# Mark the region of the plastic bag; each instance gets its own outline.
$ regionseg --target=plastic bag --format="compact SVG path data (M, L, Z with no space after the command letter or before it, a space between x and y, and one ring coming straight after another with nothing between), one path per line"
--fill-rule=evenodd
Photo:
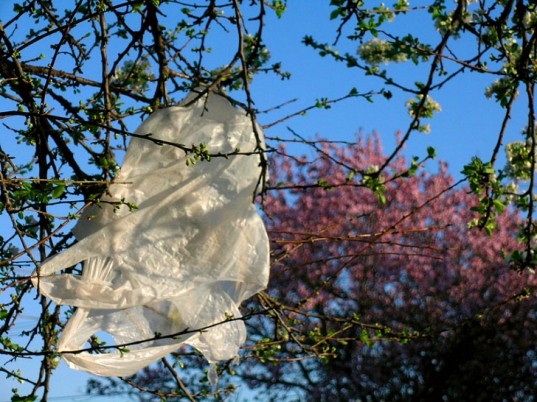
M183 150L173 146L158 144L143 138L134 138L129 145L120 174L99 204L88 208L72 230L79 241L64 252L45 261L33 281L39 291L59 304L77 306L76 312L69 320L58 343L58 349L70 367L105 376L123 376L130 375L179 348L184 343L194 346L212 363L233 358L245 341L246 331L238 307L241 302L266 287L269 272L268 239L263 223L251 201L261 172L259 154L217 157L188 166ZM250 117L235 108L222 96L211 94L202 97L188 107L179 106L157 111L135 131L159 140L190 145L203 143L212 154L259 151ZM127 352L113 349L101 354L72 353L88 347L88 338L101 332L111 335L117 345L129 343ZM55 274L80 262L84 263L82 275ZM203 328L208 330L187 333L170 339L165 336ZM125 202L135 203L138 209L130 210ZM194 100L192 94L182 104Z

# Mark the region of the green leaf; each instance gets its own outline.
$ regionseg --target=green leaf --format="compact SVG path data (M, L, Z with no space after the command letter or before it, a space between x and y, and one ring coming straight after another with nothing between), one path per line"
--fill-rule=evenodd
M385 205L387 201L386 197L384 193L384 191L376 191L376 193L375 194L380 204Z
M32 402L37 400L37 396L36 395L20 396L18 394L14 394L11 398L11 401L14 402Z
M494 207L495 207L498 214L502 214L505 209L506 206L504 201L498 199L494 199L493 201Z
M325 188L329 186L329 184L327 180L325 179L318 179L317 184L321 187Z
M341 15L343 15L344 12L342 8L338 8L334 10L330 13L330 20L333 20L337 18Z
M61 183L54 187L51 193L52 200L53 199L57 199L61 197L64 193L66 189L66 185L65 183Z
M286 9L286 2L279 0L274 0L272 3L272 7L278 18L281 18Z
M124 357L125 354L130 352L130 350L126 347L119 347L118 350L119 353L121 358Z
M360 340L367 346L373 346L375 342L376 341L371 340L369 334L369 332L365 329L363 329L360 334Z

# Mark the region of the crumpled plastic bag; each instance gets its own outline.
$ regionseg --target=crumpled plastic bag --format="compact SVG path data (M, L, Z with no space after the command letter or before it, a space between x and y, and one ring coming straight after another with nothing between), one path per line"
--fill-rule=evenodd
M145 138L132 138L119 175L100 202L85 210L73 230L78 242L64 252L45 261L32 280L40 292L59 304L78 307L62 332L57 348L70 367L104 376L128 376L188 343L200 351L210 363L233 359L245 341L246 331L238 307L242 301L265 288L268 282L269 264L268 238L263 223L251 200L261 173L259 154L218 157L187 166L184 151L171 145L159 145ZM202 97L190 105L167 108L155 112L135 132L141 135L150 134L152 139L190 145L204 143L211 154L259 151L250 116L233 107L222 95L210 94ZM84 352L72 353L88 347L89 337L108 333L118 345L129 343L127 352L114 349L98 354ZM56 274L60 270L71 267L83 261L82 275ZM204 328L173 338L163 336ZM191 94L182 104L191 103L196 95ZM125 202L135 203L138 209L130 210Z

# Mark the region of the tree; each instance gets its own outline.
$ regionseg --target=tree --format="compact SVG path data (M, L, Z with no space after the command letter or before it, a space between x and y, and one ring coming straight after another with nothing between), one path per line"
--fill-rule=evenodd
M501 251L517 248L516 233L521 217L508 211L498 217L495 235L490 237L466 227L476 213L469 210L479 202L465 187L457 187L445 164L440 164L437 173L421 173L403 180L386 182L382 201L362 185L349 185L348 173L380 165L386 160L378 138L359 138L352 146L322 142L317 158L289 159L285 152L274 158L273 176L285 187L291 183L321 183L329 177L332 185L293 187L290 195L283 191L272 193L265 205L275 258L269 294L282 305L291 306L281 317L282 332L308 327L309 337L300 338L305 349L321 347L334 357L325 362L320 359L282 365L251 381L256 387L274 383L295 384L315 400L506 400L512 399L532 400L537 386L533 361L536 351L532 341L536 335L535 306L529 292L537 283L510 270ZM297 355L296 346L286 341L277 355L283 360ZM403 157L388 165L392 171L403 171L409 166ZM265 333L260 325L255 329L269 337L271 329Z
M0 154L0 209L3 221L0 242L0 354L5 357L2 373L31 385L23 391L14 390L14 400L47 400L57 358L55 342L69 312L36 295L28 278L44 259L74 244L69 229L85 205L96 202L114 177L133 128L153 110L177 103L194 87L222 93L264 124L269 136L267 155L273 159L272 178L260 200L274 239L274 275L270 290L245 306L251 341L236 372L254 385L279 383L282 387L297 382L304 392L317 392L320 400L339 390L342 398L362 387L364 393L386 378L372 368L405 362L405 372L376 391L372 398L389 397L409 378L404 392L425 398L433 389L451 396L469 392L464 384L444 374L454 368L488 361L480 340L486 338L494 352L505 353L527 373L535 355L530 346L535 290L531 271L536 265L534 209L535 135L534 87L537 12L535 4L519 0L434 2L415 4L402 0L387 6L352 0L330 0L327 16L333 22L331 36L305 35L302 43L336 68L343 67L357 76L342 84L340 97L319 96L295 109L290 97L261 109L262 93L255 85L265 79L272 85L291 85L283 62L272 60L267 41L267 25L285 20L286 1L219 2L139 0L78 0L68 6L51 0L21 0L0 17L0 117L3 121ZM413 137L430 130L442 106L438 101L448 86L463 85L467 77L489 80L485 95L495 102L503 117L491 139L490 157L469 160L462 174L475 198L456 188L444 170L427 177L422 171L426 160L434 158L435 149L426 146L406 162L401 156ZM358 152L355 144L337 145L297 132L280 130L281 123L316 110L331 114L337 105L367 101L380 105L384 100L400 105L406 114L397 144L384 156L375 140L361 140L368 153ZM191 398L214 391L197 381L204 377L197 354L182 350L178 360L186 367L179 371L167 360L156 369L172 375L169 389L178 398ZM515 369L495 373L495 392L510 392L505 383L519 384L521 397L531 394L532 386L515 377ZM371 363L369 377L347 377L344 356ZM34 375L20 371L20 361L31 356L39 368ZM199 160L201 144L176 144L188 155ZM232 391L233 379L222 374L220 391ZM309 147L320 156L311 163L299 156ZM524 122L513 130L508 123L523 110ZM39 317L27 327L20 327L28 311ZM428 288L442 299L440 304L424 297ZM401 74L402 67L415 66L410 74ZM443 271L432 270L432 261L438 261ZM468 219L474 232L462 230ZM368 204L357 205L348 193ZM489 333L501 324L506 331ZM501 261L510 260L511 273ZM502 143L507 156L503 167ZM321 365L327 359L335 365Z

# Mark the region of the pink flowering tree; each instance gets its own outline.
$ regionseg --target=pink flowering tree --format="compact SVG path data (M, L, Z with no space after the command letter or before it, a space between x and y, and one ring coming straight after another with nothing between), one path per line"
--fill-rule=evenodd
M267 356L258 355L261 362L274 361L277 365L264 365L265 371L245 369L243 375L258 389L262 386L282 396L293 390L314 400L463 400L480 400L484 395L495 400L532 400L537 390L535 359L537 327L535 305L528 295L537 283L536 277L511 271L501 251L517 249L518 215L511 211L501 214L493 236L466 227L473 217L470 209L477 201L464 186L456 186L445 164L440 164L436 173L413 173L419 162L416 158L410 164L402 157L390 164L390 175L410 177L387 182L377 193L353 181L354 174L374 171L385 160L378 137L370 137L345 146L323 142L314 158L288 158L284 147L272 161L272 182L283 190L272 191L264 203L273 250L273 270L266 303L276 308L272 322L256 321L251 330L268 339ZM274 333L281 342L274 348Z

